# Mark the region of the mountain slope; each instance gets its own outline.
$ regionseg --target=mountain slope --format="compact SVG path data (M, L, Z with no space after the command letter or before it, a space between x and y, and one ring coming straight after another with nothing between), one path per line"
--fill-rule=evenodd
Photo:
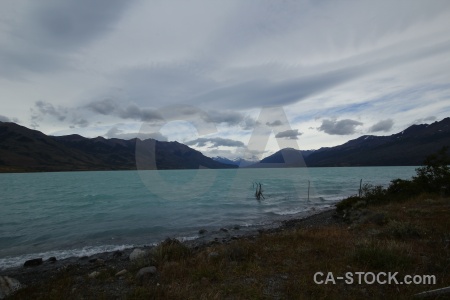
M260 161L260 163L285 163L285 156L289 154L291 152L296 153L296 152L300 153L304 160L316 150L297 150L290 148L285 148L267 157ZM300 158L300 157L301 156L297 157Z
M273 168L294 167L306 167L302 150L298 150L291 148L284 148L269 156L263 159L258 163L248 166L250 168Z
M446 118L440 121L429 124L413 125L401 132L390 136L378 136L366 135L335 147L323 148L312 152L300 151L308 167L363 166L392 166L421 165L426 157L431 154L436 152L444 146L450 146L450 118ZM271 167L286 167L285 163L286 153L291 153L292 158L294 149L287 151L283 149L263 159L258 166ZM301 165L301 157L297 155L298 165Z
M336 147L319 149L306 158L307 166L388 166L421 165L426 157L431 154L436 152L444 146L450 146L450 118L446 118L441 121L432 124L412 125L402 132L389 136L363 136Z
M93 166L97 166L101 163L94 158L82 152L60 144L44 134L38 131L26 128L13 123L0 123L0 171L48 171L69 170L72 168L75 170L85 170Z
M48 136L38 131L29 129L14 123L0 122L0 172L64 171L99 170L131 170L136 169L136 145L146 149L155 149L155 155L151 157L156 164L143 166L153 169L196 169L200 166L207 168L232 168L235 167L217 162L205 156L201 153L182 144L175 142L162 142L150 139L142 141L138 139L127 140L115 139L107 139L100 137L89 139L78 135L58 136Z

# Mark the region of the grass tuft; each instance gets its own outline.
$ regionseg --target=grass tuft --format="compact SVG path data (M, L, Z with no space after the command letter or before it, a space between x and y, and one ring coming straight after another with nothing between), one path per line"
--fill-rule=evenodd
M412 265L413 261L408 255L399 249L397 249L376 243L372 243L370 244L361 246L355 249L354 256L354 261L360 265L372 270L378 270L382 271L387 270L402 270Z
M409 222L399 221L395 220L391 220L387 225L385 230L384 233L397 239L420 238L422 234L422 230L413 224Z
M172 239L168 238L156 247L156 248L153 252L153 257L157 265L160 265L166 262L171 261L179 261L188 258L192 253L191 249L176 239Z

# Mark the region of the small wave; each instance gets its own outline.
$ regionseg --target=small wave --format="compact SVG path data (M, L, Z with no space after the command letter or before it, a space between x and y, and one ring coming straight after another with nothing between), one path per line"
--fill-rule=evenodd
M190 236L176 237L175 239L181 242L189 241L197 239L201 236L197 235L193 235L195 236Z
M324 202L327 201L339 201L346 197L342 195L328 195L326 196L322 196L318 197L319 199L320 200Z
M322 205L303 207L304 208L291 209L275 211L271 211L267 212L268 215L273 216L285 216L298 215L306 213L308 213L316 211L320 211L328 209L334 205L332 204L320 204Z
M57 250L45 252L28 254L23 255L14 257L10 257L0 258L0 270L3 270L20 266L26 261L32 259L36 258L40 258L47 259L51 257L55 257L59 260L71 257L77 257L90 256L98 253L109 252L126 249L134 247L133 245L105 245L101 246L89 246L78 249L62 250Z
M297 209L295 210L274 211L268 213L270 214L273 215L283 216L288 215L293 215L305 212L307 210L305 209Z

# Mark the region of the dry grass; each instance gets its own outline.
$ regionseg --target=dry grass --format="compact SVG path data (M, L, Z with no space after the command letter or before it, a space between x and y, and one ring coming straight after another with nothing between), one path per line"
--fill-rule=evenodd
M280 232L263 234L252 239L240 239L225 245L220 244L193 251L176 242L164 242L149 258L129 267L130 271L124 280L113 276L115 271L112 266L94 280L84 277L75 270L67 270L57 278L37 287L30 287L18 293L15 299L103 299L117 298L132 299L366 299L410 299L413 294L450 285L450 199L432 198L426 194L410 200L367 207L372 213L384 213L388 221L380 225L374 222L289 229ZM343 276L347 272L399 272L399 277L410 274L427 274L436 275L437 285L411 285L347 284L338 280L336 284L318 285L313 282L313 275L319 271L324 273L333 272L335 276ZM141 285L134 279L135 270L150 264L157 265L159 275ZM124 287L122 293L110 293L110 289L117 286ZM83 291L78 292L82 282L85 287ZM210 255L213 251L219 255Z

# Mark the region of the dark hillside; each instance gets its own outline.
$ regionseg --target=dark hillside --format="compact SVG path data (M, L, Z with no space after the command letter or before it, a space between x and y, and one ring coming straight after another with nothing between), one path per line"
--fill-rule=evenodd
M162 142L150 139L142 141L137 139L126 140L116 139L107 139L100 137L90 139L78 135L58 136L48 136L40 132L12 123L0 122L0 172L24 172L47 171L71 171L94 170L131 170L136 169L136 143L143 143L144 147L154 147L156 155L156 165L158 169L196 169L200 166L208 168L231 168L235 167L212 160L201 153L182 144L175 142Z

